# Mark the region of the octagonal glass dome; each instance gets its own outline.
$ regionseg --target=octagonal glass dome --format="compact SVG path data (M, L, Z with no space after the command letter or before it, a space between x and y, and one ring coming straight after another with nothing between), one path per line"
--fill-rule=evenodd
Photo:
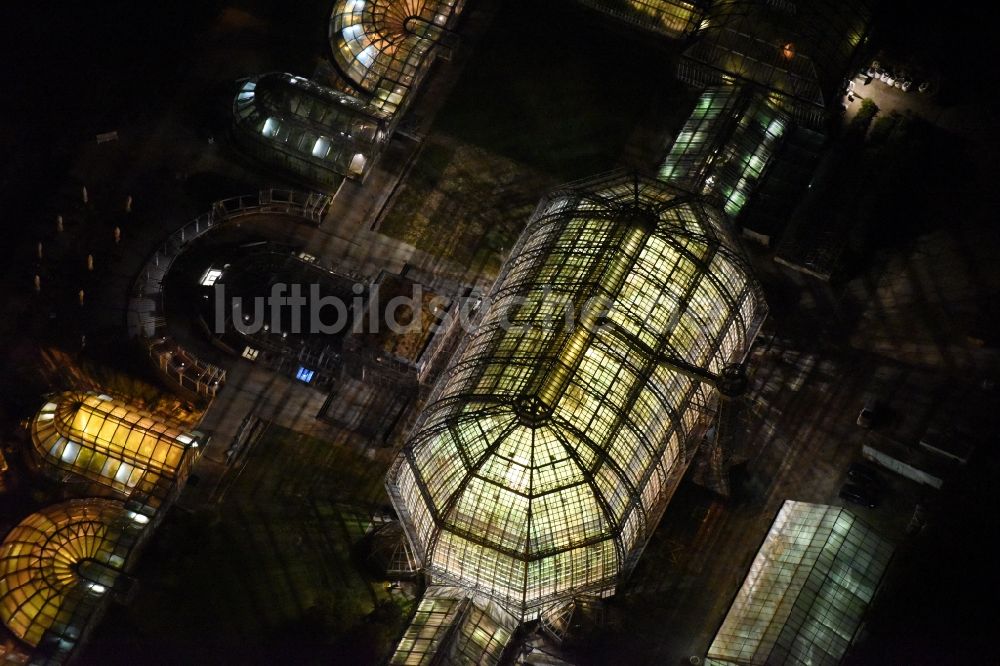
M714 411L714 381L727 365L742 362L766 311L759 292L717 212L695 197L661 183L628 177L611 177L558 190L541 203L498 278L478 329L469 334L436 388L413 436L391 470L386 484L414 551L433 581L461 586L496 599L522 621L534 617L548 604L583 594L609 594L633 565L692 458Z

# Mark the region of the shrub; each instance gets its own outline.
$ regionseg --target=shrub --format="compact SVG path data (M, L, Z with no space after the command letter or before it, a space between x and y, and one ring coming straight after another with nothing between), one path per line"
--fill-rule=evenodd
M864 99L857 114L851 122L849 128L850 132L863 136L867 132L872 121L877 114L879 110L878 106L870 99Z

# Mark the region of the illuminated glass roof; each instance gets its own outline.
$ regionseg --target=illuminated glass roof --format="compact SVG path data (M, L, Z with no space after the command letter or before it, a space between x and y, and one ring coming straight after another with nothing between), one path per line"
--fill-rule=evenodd
M144 490L162 480L175 484L185 478L199 443L195 435L107 396L94 393L69 393L58 394L43 405L31 424L33 451L41 466L61 472L75 474L110 487L127 496L136 490Z
M781 138L790 122L768 95L753 88L725 86L709 88L701 96L694 110L679 133L660 170L659 179L691 190L702 192L732 217L739 213L763 177Z
M448 33L464 4L464 0L338 0L334 7L330 23L329 36L336 66L352 85L370 96L372 104L391 113L403 105L408 92L417 85L432 61L435 46L448 39Z
M664 34L669 37L676 38L685 36L698 27L703 14L702 1L688 2L681 0L577 0L583 4L643 28Z
M292 170L308 181L327 184L341 177L365 178L388 139L388 116L382 111L351 96L290 74L271 73L245 80L235 98L233 111L235 135L241 146L263 160Z
M127 511L121 502L91 499L71 501L51 506L29 516L10 531L0 548L0 619L12 633L33 647L46 643L49 649L65 651L72 648L96 617L128 564L130 555L146 523L142 517Z
M555 191L539 206L498 279L481 326L466 339L429 402L419 428L390 472L388 488L415 552L432 577L492 596L522 620L536 615L543 604L585 592L612 592L621 573L630 569L688 464L713 408L713 379L726 365L742 361L759 327L765 306L717 212L690 195L660 183L628 177L612 177Z
M773 524L750 569L749 573L709 649L706 663L718 666L759 664L780 665L838 664L846 653L881 580L892 554L892 546L842 507L786 501Z

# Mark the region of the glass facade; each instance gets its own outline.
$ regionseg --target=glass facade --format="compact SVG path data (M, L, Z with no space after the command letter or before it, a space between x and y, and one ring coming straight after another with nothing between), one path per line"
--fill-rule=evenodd
M68 653L79 643L88 629L96 623L113 589L129 565L129 559L146 525L117 501L89 499L71 501L51 506L29 516L12 529L0 547L0 619L13 634L31 646L42 648L43 653Z
M512 618L487 600L468 598L462 589L431 587L427 591L389 662L392 666L429 666L433 664L475 664L479 666L495 666L500 663L503 651L513 636L516 624Z
M644 29L660 33L672 38L681 38L689 34L698 27L704 13L703 2L686 2L682 0L577 0L582 4L630 23Z
M272 165L290 170L307 182L335 187L346 177L364 180L387 143L389 132L389 116L382 111L367 105L354 97L290 74L270 73L244 81L233 103L234 137L240 147L254 157Z
M687 49L678 67L681 80L700 86L718 85L742 82L758 85L775 94L784 109L799 120L815 126L822 123L826 106L843 86L857 50L867 36L870 14L866 0L798 2L791 0L764 2L753 0L715 0L696 34L696 41Z
M391 113L404 106L410 91L416 87L432 63L436 48L449 41L450 32L464 4L464 0L337 0L330 19L329 34L334 63L348 82L367 97L372 105Z
M713 376L744 358L766 310L759 293L717 212L695 197L657 181L611 176L558 190L541 203L498 278L479 328L469 334L432 395L416 432L389 473L388 490L417 556L433 580L474 590L498 601L520 620L536 617L544 605L585 593L611 594L621 576L629 571L687 467L713 410Z
M708 652L707 665L788 664L806 665L840 663L850 645L888 565L893 548L870 528L841 507L787 501L782 507Z
M161 499L181 485L186 478L199 448L198 436L106 396L95 393L62 393L44 404L31 423L32 453L36 463L45 470L64 478L68 475L76 475L111 488L126 497L137 495L157 495Z
M754 88L726 86L709 88L701 96L694 110L677 137L660 169L659 179L703 194L732 217L738 215L761 181L790 122L769 95Z

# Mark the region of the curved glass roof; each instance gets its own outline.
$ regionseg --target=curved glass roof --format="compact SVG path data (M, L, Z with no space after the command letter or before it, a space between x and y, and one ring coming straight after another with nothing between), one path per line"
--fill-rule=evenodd
M284 73L270 73L246 80L235 98L233 111L237 138L247 145L263 149L259 156L292 168L310 180L315 180L312 169L353 177L364 177L387 141L387 114L351 96L315 83L304 78Z
M12 633L35 648L47 638L71 644L75 643L88 626L127 566L132 551L145 523L120 502L90 499L70 501L48 507L27 517L9 533L0 548L0 619Z
M138 488L148 488L162 478L174 482L185 477L193 455L186 455L200 445L196 436L175 425L160 421L149 414L106 396L91 392L67 392L55 396L43 405L30 426L34 453L43 465L64 472L76 474L110 487L126 495Z
M409 90L417 85L432 61L434 47L448 36L448 32L464 5L464 0L338 0L333 9L329 30L334 63L353 86L371 96L372 104L391 112L401 107Z
M713 381L726 365L743 360L763 318L764 304L717 213L689 194L655 181L613 178L555 192L538 208L498 279L481 326L469 335L436 389L416 433L391 471L387 487L416 553L431 577L490 595L522 620L536 615L541 605L583 593L613 592L620 575L631 567L683 474L712 411Z

